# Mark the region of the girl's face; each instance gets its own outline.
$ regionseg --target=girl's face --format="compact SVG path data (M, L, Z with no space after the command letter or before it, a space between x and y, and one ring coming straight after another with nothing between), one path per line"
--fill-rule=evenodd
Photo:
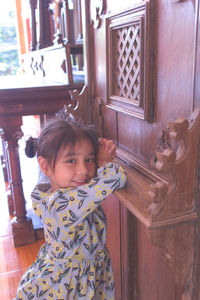
M78 186L88 183L95 175L96 171L95 162L94 149L92 143L87 139L85 140L81 140L75 144L73 148L68 146L64 149L61 149L57 156L54 169L50 166L48 167L48 171L46 175L50 178L52 189L54 191L59 188L66 188L70 187L75 188Z

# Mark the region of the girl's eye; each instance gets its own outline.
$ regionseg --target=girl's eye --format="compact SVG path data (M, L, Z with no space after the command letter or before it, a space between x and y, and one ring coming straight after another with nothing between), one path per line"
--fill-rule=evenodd
M70 159L66 161L67 163L71 164L75 163L75 159Z
M94 157L91 157L86 160L88 163L94 162Z

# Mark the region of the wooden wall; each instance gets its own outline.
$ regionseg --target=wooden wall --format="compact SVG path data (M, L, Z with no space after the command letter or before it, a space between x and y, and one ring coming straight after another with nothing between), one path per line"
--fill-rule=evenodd
M87 44L85 45L86 55L87 84L89 88L89 95L93 111L92 117L105 137L113 139L118 146L120 158L134 167L137 161L137 170L141 171L144 166L151 172L157 147L166 146L165 142L160 146L159 141L167 137L168 129L168 121L175 120L179 117L190 118L190 114L199 106L198 91L197 84L198 72L195 68L198 62L199 54L199 47L197 43L199 33L198 29L198 18L199 0L189 0L182 1L168 0L151 1L125 0L121 3L114 0L106 0L102 10L95 10L95 5L86 0L85 7L85 19L90 25L86 28ZM178 231L170 227L169 231L160 230L160 240L166 240L158 248L154 242L149 229L137 214L124 208L129 206L124 199L125 206L121 204L117 198L111 197L104 205L109 221L109 232L108 243L113 259L117 285L117 299L129 300L133 299L142 300L163 300L198 299L192 286L187 290L185 283L179 280L176 267L166 259L166 250ZM116 26L116 22L122 20L117 15L125 11L128 15L133 8L137 7L138 3L149 6L150 13L145 12L144 22L149 22L147 27L144 31L146 35L141 46L145 44L143 60L148 66L142 71L146 74L142 83L146 93L145 104L150 113L136 115L135 111L141 108L129 108L128 103L117 106L110 98L109 87L112 80L112 60L109 60L108 46L110 47L108 34L109 24ZM196 216L192 221L191 230L198 233L198 222ZM198 171L198 159L196 156L194 183L195 187ZM138 202L143 200L143 193L133 188L133 193L138 192ZM197 185L194 203L198 206ZM180 242L178 248L177 257L182 255ZM198 136L197 134L194 149L198 144ZM193 256L195 243L190 252ZM179 174L180 179L185 175ZM164 129L165 135L161 135ZM191 226L187 223L186 228Z

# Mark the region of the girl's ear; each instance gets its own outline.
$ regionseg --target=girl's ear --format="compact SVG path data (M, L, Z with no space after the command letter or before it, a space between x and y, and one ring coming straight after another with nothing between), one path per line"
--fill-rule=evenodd
M50 174L49 171L50 173L50 166L46 158L45 158L41 156L39 156L38 159L39 166L42 172L47 176L51 175Z

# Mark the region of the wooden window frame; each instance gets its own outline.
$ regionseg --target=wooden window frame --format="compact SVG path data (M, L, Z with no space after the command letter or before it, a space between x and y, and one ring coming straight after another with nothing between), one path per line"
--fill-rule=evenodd
M154 76L153 64L154 58L154 1L150 0L141 2L136 5L127 11L122 12L106 16L106 37L107 71L107 107L149 122L153 122L154 118L154 88L153 90ZM139 26L140 40L139 48L139 99L135 99L130 97L126 97L117 95L114 90L114 82L120 79L116 77L116 70L113 70L113 54L117 56L116 47L113 42L114 36L119 29L128 28L136 26Z

